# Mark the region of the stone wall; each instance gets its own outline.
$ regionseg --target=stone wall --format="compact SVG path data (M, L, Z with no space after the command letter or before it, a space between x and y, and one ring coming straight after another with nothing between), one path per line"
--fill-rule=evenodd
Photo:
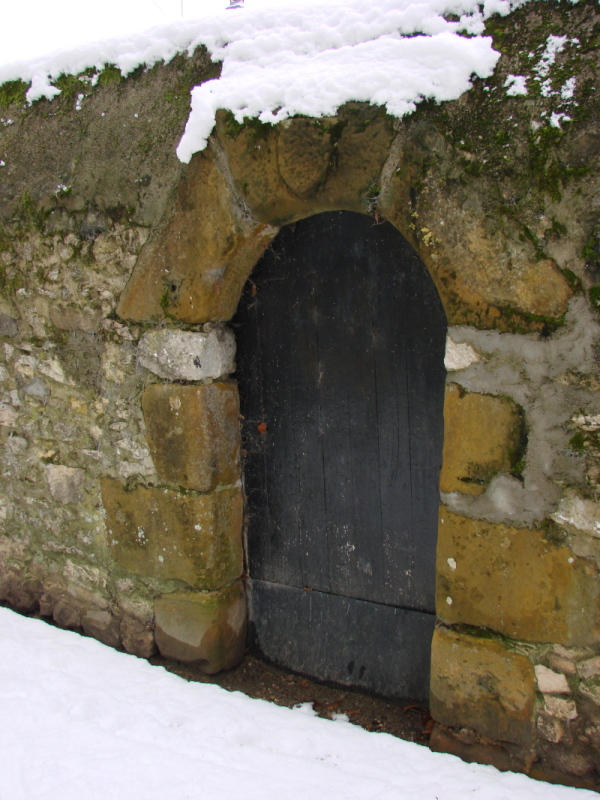
M600 432L597 307L600 296L600 143L596 100L598 14L594 4L532 3L507 18L492 19L487 27L502 55L496 74L451 104L424 104L400 122L376 108L351 102L328 119L292 119L273 127L220 114L209 147L184 168L173 155L187 115L190 86L218 73L203 51L122 80L116 70L61 79L62 96L27 107L21 85L0 86L0 427L2 439L0 502L0 598L18 610L37 613L143 657L159 651L214 671L234 664L243 654L245 621L239 423L232 335L227 326L252 267L282 226L323 210L346 209L388 219L405 235L432 273L450 323L437 578L437 615L432 664L433 747L543 777L598 787L600 764L600 621L598 612ZM542 85L535 83L530 53L540 53L552 32L570 37ZM527 98L506 95L507 76L528 73L531 91ZM563 100L561 86L576 74L574 102Z

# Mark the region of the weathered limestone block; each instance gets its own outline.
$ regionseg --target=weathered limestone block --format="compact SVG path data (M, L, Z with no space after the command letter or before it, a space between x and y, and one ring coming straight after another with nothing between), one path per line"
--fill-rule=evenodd
M483 493L491 478L500 471L510 471L521 446L522 432L522 421L518 406L508 399L489 395L466 392L456 384L449 384L446 388L444 410L444 435L443 460L440 481L441 492L458 492L475 495Z
M277 145L277 158L279 174L290 191L301 198L307 198L314 194L327 175L333 148L332 140L324 124L316 119L287 119L281 124Z
M125 651L141 658L149 658L156 652L156 648L153 631L138 620L128 616L122 618L120 625L120 634Z
M50 310L50 318L55 327L61 330L77 330L88 333L96 332L100 327L102 316L100 312L63 307L53 306Z
M526 657L509 651L497 640L480 638L440 628L434 632L432 651L432 671L430 700L431 714L436 721L451 727L469 727L492 739L526 745L530 743L533 731L535 684L533 666Z
M7 337L15 337L18 333L18 325L17 320L12 318L4 313L0 313L0 336Z
M55 604L52 616L58 626L69 629L78 629L81 625L81 619L79 610L74 606L67 602L61 600Z
M159 330L146 333L139 342L137 356L139 364L158 376L166 380L198 381L211 378L217 378L235 371L235 355L236 347L234 334L230 329L218 327L207 333L186 332L179 330Z
M84 470L77 468L72 468L61 465L48 464L46 468L46 477L50 493L53 499L62 504L78 504L82 501L85 475Z
M121 642L120 635L120 620L112 615L110 611L102 609L88 609L82 615L81 620L81 624L85 633L89 636L97 639L103 643L114 648L118 648Z
M552 695L557 694L570 694L570 687L564 674L556 672L538 663L535 667L535 673L538 690L543 693Z
M200 386L187 386L168 384L155 384L148 387L142 398L142 406L146 425L147 439L157 473L162 479L177 483L185 488L206 492L213 491L217 486L235 483L240 479L240 462L239 398L236 384L219 382Z
M264 250L277 233L277 229L263 224L257 225L244 216L235 203L226 180L216 166L209 151L194 156L178 188L178 192L170 213L141 252L131 277L121 295L117 309L120 318L143 321L168 317L190 323L229 320L235 311L243 286L250 272Z
M568 528L577 532L581 531L595 538L600 538L600 504L590 500L579 497L572 492L568 492L560 501L559 507L555 513L551 515L552 519L560 525Z
M228 115L222 112L217 115L217 135L239 194L259 221L280 225L322 211L341 208L366 213L369 203L378 195L381 171L388 155L393 136L392 121L378 109L355 103L349 103L340 108L336 117L317 120L293 119L272 127L253 123L237 128Z
M196 588L214 590L238 578L242 570L242 548L241 535L242 513L242 496L239 488L199 496L182 494L165 489L137 487L134 491L126 491L120 482L105 478L102 482L102 497L105 509L109 548L116 563L136 574L163 579L179 579Z
M586 679L600 676L600 656L596 656L580 663L577 668L577 671L580 677Z
M575 557L568 546L550 543L543 530L521 529L455 515L442 506L440 512L437 564L437 614L448 624L462 623L490 628L516 639L537 642L553 642L571 645L587 645L598 641L600 633L600 615L598 611L598 591L596 571L588 560Z
M447 371L456 371L466 369L473 364L480 361L481 357L473 347L467 343L456 342L448 335L446 342L444 365Z
M198 663L209 675L234 666L243 658L245 647L246 623L246 602L242 581L238 581L216 592L174 592L155 599L156 643L163 656L188 663Z
M42 592L40 583L34 578L28 578L17 572L13 572L9 569L3 568L0 572L0 600L6 603L12 608L22 613L27 614L32 613L38 606L40 597Z

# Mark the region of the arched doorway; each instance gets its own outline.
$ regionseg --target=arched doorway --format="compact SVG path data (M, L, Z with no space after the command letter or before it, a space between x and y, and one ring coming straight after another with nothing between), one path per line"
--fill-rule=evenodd
M435 555L443 426L445 315L432 279L410 245L390 223L377 224L368 216L342 211L319 214L284 228L257 266L245 291L236 320L238 336L238 374L244 420L245 484L248 507L247 549L253 645L266 657L289 668L325 680L363 687L389 696L427 697L431 638L434 624Z

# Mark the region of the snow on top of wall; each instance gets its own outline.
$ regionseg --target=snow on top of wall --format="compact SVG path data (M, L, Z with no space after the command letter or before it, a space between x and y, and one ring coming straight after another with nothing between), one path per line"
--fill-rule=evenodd
M30 83L27 101L53 97L61 92L52 83L62 74L77 74L91 67L99 71L107 64L116 64L125 76L139 66L170 60L178 53L192 53L197 46L205 44L213 60L222 62L221 76L192 89L190 116L176 154L186 163L205 146L214 124L216 109L230 109L239 123L247 116L274 123L298 114L317 117L331 115L346 101L363 101L383 106L397 118L414 111L417 103L426 98L443 101L456 99L471 87L471 76L490 77L499 57L490 38L483 36L485 18L497 13L505 15L527 0L429 0L307 0L302 4L256 9L242 8L189 21L180 20L139 33L61 50L41 57L0 66L0 83L19 78Z

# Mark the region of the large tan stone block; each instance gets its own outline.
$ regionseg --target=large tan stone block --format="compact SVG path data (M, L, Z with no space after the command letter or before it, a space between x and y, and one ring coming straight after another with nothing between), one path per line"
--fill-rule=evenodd
M238 578L242 571L242 497L239 488L202 495L182 494L164 489L139 487L127 492L120 482L105 478L102 483L102 497L105 509L108 541L112 556L118 564L135 574L163 579L179 579L196 588L214 590Z
M459 149L455 149L436 126L422 119L401 135L402 147L398 149L397 166L379 197L379 210L409 239L428 268L437 287L450 325L469 324L479 327L519 332L542 329L565 312L573 292L554 259L542 258L532 242L518 240L525 221L518 216L491 225L494 187L490 181L470 181L466 189L456 177L448 181L448 174L462 169L463 156Z
M493 476L500 471L510 471L519 453L523 434L523 425L519 407L508 399L489 395L466 392L456 384L449 384L446 388L444 410L444 435L443 460L440 481L441 492L458 491L467 494L482 494Z
M515 639L576 645L587 645L598 641L600 634L600 615L598 611L598 584L596 570L588 560L576 557L567 546L551 542L543 530L523 529L466 518L452 513L442 506L440 510L437 561L437 613L442 620L450 624L461 623L491 628Z
M217 134L238 192L258 220L273 224L282 224L330 209L344 209L367 213L369 203L378 195L381 171L388 155L393 136L392 120L378 109L357 103L349 103L339 109L337 116L318 120L292 119L275 126L262 125L254 121L240 127L224 112L217 113Z
M534 672L531 662L524 656L510 651L497 640L476 637L438 628L433 636L430 703L431 713L436 721L450 727L469 727L492 739L526 745L532 740L535 688Z
M237 386L233 383L220 382L208 385L192 386L169 384L155 384L148 387L141 398L146 427L147 439L156 470L160 477L189 489L207 492L214 490L217 486L235 483L240 479L240 451L239 400Z
M245 648L246 626L246 602L242 581L236 582L216 592L174 592L155 599L156 643L163 656L187 663L198 663L209 675L233 667L242 659Z
M276 228L253 222L238 209L226 180L215 164L209 150L194 156L178 188L178 192L170 212L141 252L133 272L120 298L117 311L121 318L139 321L169 318L191 323L229 320L236 310L244 283L256 262L277 232Z

